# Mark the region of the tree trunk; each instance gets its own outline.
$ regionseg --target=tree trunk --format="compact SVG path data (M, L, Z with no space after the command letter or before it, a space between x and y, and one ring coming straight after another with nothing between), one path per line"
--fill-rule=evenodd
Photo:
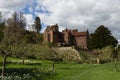
M99 58L95 59L97 60L97 64L101 63L100 62Z
M5 55L7 54L3 55L3 59L2 72L2 77L5 76L6 65L6 61L7 55Z
M23 57L22 64L24 64L25 60Z
M117 72L117 62L118 61L114 60L114 71Z
M55 68L55 61L53 61L52 70L54 74Z

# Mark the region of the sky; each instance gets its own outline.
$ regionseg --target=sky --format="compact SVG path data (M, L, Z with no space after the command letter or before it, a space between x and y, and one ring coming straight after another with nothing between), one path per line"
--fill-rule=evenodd
M33 24L34 20L35 17L38 16L40 17L42 25L42 32L43 32L47 25L59 24L59 29L62 30L66 28L73 29L77 29L80 31L84 31L88 29L90 33L94 32L97 27L101 25L105 25L104 26L109 28L115 38L117 38L120 43L120 0L0 0L0 12L2 12L3 18L7 19L8 18L10 17L12 13L16 11L18 12L22 12L24 15L26 19L27 25L27 29L31 29L29 25Z

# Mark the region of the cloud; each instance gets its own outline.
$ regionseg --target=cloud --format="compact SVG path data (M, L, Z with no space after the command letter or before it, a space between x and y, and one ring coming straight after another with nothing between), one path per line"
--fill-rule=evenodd
M26 19L27 26L26 29L28 30L32 30L32 25L34 21L33 16L32 14L24 14L24 15Z
M10 17L13 12L22 10L25 6L30 4L34 1L32 0L0 0L0 4L1 2L0 7L0 11L1 11L4 18L6 18Z
M0 0L0 4L1 2L0 7L0 8L13 9L11 10L15 9L18 9L23 7L28 4L30 4L34 1L32 0Z
M77 28L78 29L81 31L84 30L89 29L90 32L93 32L98 26L103 25L104 25L110 29L117 39L120 39L120 36L117 34L120 34L120 22L119 24L120 20L120 5L119 7L120 1L118 0L86 0L46 0L42 1L42 2L38 0L38 2L41 4L38 6L45 6L45 8L52 14L48 15L39 13L39 15L44 23L48 25L52 24L56 24L57 23L60 27L60 29L66 28L67 27L73 29Z
M2 15L4 19L8 19L7 18L11 17L11 16L15 11L20 12L22 12L20 11L24 12L25 11L21 11L27 6L30 5L28 6L32 5L32 4L34 0L0 0L0 4L1 2L0 7L0 12L2 12ZM27 23L30 23L28 24L27 25L31 24L33 21L33 15L31 14L25 14L26 20L27 18ZM32 8L29 7L29 9L32 13ZM27 27L28 29L28 26Z
M120 5L120 0L83 0L10 0L4 1L6 0L0 0L0 3L2 3L0 6L0 11L4 12L6 14L4 15L10 16L9 12L10 13L12 13L12 12L17 10L18 11L23 11L27 19L27 23L33 23L34 18L35 16L39 16L41 19L43 26L45 26L53 24L58 24L60 28L60 30L67 28L65 27L72 29L79 29L79 31L87 30L87 29L91 32L93 32L98 26L103 25L104 25L110 29L115 37L119 40L120 40L120 35L119 37L120 31L120 22L120 8L119 3Z

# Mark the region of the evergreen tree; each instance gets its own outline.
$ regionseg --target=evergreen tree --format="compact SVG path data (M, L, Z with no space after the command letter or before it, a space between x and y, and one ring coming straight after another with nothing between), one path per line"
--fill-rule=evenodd
M89 41L88 42L88 47L91 49L100 48L100 49L108 45L116 46L118 42L114 37L113 35L112 37L111 31L106 27L103 26L105 25L102 25L100 26L96 29L94 33L92 33Z
M39 33L41 29L41 21L39 17L36 17L35 20L34 24L35 22L35 29L37 33Z

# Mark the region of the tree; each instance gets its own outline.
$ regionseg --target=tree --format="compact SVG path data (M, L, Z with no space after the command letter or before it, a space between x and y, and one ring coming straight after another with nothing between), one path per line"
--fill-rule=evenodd
M4 59L3 60L2 75L4 74L5 65L6 61L5 63L6 60L6 56L5 53L3 49L4 46L1 46L0 44L0 54L2 54ZM2 16L0 11L0 42L2 41L3 37L3 30L5 25L1 20L2 20ZM4 48L10 47L8 46ZM2 45L4 45L3 43Z
M27 43L31 43L35 44L42 43L43 39L43 34L41 32L41 34L34 32L30 31L26 31L25 37L26 39L25 38L26 42Z
M115 47L111 45L109 46L107 46L101 49L100 51L101 53L99 57L100 59L101 64L102 63L106 63L112 61L112 57L111 56L113 53Z
M35 55L36 53L36 57L40 59L42 59L42 61L45 60L51 60L52 62L52 70L54 73L55 69L55 62L57 62L61 61L62 58L59 53L58 53L53 49L47 45L44 45L44 44L41 46L37 44L32 46L35 48L32 48L32 50L34 53Z
M39 17L36 17L35 20L34 25L35 23L35 29L38 34L41 30L41 21Z
M118 53L118 59L120 59L120 45L118 45L116 49Z
M25 43L22 43L20 44L16 46L15 45L12 51L12 53L13 55L18 57L22 59L22 64L24 64L25 60L29 55L28 52L29 48L29 44Z
M117 47L113 48L113 52L111 56L114 64L114 70L115 72L118 71L117 68L117 62L119 58L120 48L119 44Z
M22 39L24 36L25 32L24 28L25 30L25 24L24 26L25 22L24 19L25 19L22 15L21 13L17 13L15 12L12 17L13 18L9 18L7 21L7 26L3 25L5 26L3 33L3 38L0 44L0 51L3 56L3 61L2 76L6 75L5 74L6 64L6 60L7 56L11 55L12 52L14 47L19 45L20 43L21 45Z
M1 41L3 37L3 33L4 25L5 25L3 21L2 23L2 16L0 11L0 41Z
M100 26L96 29L94 33L92 33L90 38L88 42L88 47L91 49L95 49L100 48L100 49L106 46L111 45L116 46L118 42L114 37L113 35L112 37L111 31L106 27L103 26L105 25L102 25Z
M7 21L7 26L5 30L6 30L5 35L6 37L7 35L7 39L11 40L11 42L12 42L16 41L20 43L21 42L20 38L21 40L23 36L24 38L25 30L25 26L26 22L25 17L21 14L23 13L19 13L15 12L15 14L14 12L11 19L10 17Z
M0 22L1 24L2 15L0 11Z
M53 49L49 47L46 47L45 51L46 49L45 53L43 50L44 53L42 55L44 58L45 59L51 60L53 62L52 65L52 70L54 74L55 70L55 62L61 61L62 58L61 58L60 54L59 54Z

